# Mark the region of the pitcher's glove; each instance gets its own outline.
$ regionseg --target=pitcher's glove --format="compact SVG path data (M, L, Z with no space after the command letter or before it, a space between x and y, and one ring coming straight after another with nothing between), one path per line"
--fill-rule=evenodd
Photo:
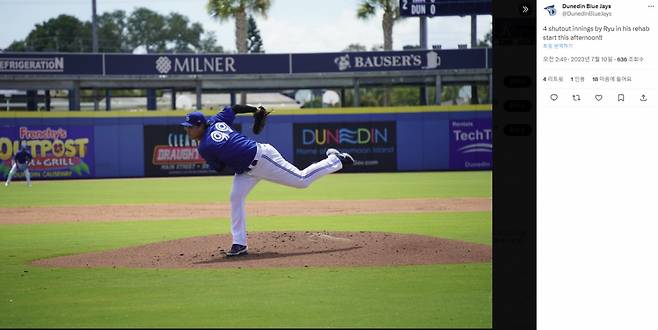
M253 132L255 134L260 134L264 128L266 121L267 117L271 112L272 111L268 111L262 106L258 106L258 108L256 112L255 111L253 117L254 115Z

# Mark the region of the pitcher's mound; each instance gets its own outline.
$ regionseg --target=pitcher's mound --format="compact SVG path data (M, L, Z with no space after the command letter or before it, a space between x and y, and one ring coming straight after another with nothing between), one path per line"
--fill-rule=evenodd
M255 232L248 235L249 246L248 255L228 258L223 253L231 248L231 235L215 235L174 240L108 251L43 259L34 261L33 265L57 267L119 267L142 268L225 268L347 266L380 266L401 265L490 262L492 257L491 246L466 242L419 235L373 232Z

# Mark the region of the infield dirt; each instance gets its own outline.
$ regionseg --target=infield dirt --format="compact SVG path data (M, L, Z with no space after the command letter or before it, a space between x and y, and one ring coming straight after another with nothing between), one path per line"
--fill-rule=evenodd
M250 255L230 258L223 253L231 247L231 236L226 234L187 238L113 250L44 259L33 261L33 265L59 267L196 268L310 267L329 266L378 266L491 262L491 246L420 235L374 232L253 232L248 234ZM230 210L229 203L174 205L161 204L6 208L0 224L48 223L100 221L128 221L170 219L228 218ZM247 216L308 216L393 213L491 211L491 198L456 198L452 199L399 199L395 200L309 201L253 201L247 203Z
M216 235L187 238L113 250L37 260L31 264L40 266L85 268L98 267L141 268L247 268L272 267L389 266L431 264L446 264L491 262L491 246L420 235L373 232L257 232L249 234L249 255L228 258L223 253L231 247L231 235Z

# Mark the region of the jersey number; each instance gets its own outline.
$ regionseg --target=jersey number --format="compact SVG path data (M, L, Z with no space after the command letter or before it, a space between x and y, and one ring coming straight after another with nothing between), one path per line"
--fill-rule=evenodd
M233 130L226 123L220 122L215 124L215 127L216 131L213 131L210 135L211 137L214 141L219 143L225 141L229 139L229 134L233 132Z

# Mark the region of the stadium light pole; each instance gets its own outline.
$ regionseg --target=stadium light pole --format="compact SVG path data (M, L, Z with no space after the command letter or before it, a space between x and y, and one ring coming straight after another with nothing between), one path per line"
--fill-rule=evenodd
M420 49L426 50L428 48L427 21L427 17L423 16L419 16L419 30L420 39L419 41L420 45ZM420 89L420 105L427 105L427 92L426 87L423 83L423 85Z
M97 25L96 2L96 0L92 0L92 42L93 52L98 52L98 44Z
M477 46L477 15L470 15L471 21L470 20L471 26L471 48L476 48ZM471 87L471 104L477 104L479 103L477 90L477 84L473 84L469 87Z
M97 54L98 50L98 44L97 25L96 2L96 0L92 0L92 51ZM99 107L98 96L97 89L93 88L93 95L94 111L98 111Z
M420 48L423 49L427 49L428 40L427 31L427 17L423 16L419 17L420 21L419 20L420 38L419 42L420 44Z

